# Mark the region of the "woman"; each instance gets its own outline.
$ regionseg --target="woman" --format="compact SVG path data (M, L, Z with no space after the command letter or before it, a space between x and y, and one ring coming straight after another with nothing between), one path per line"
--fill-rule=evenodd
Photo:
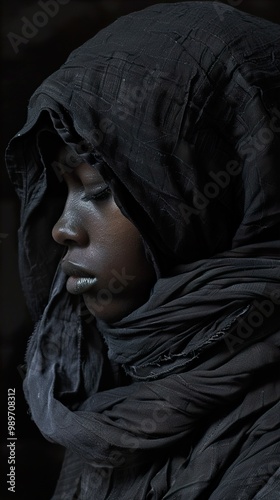
M210 1L155 5L120 19L72 53L64 65L44 82L31 98L27 123L7 148L7 166L22 202L20 241L20 266L26 298L36 326L27 351L27 373L23 388L34 420L46 438L64 445L67 452L53 499L214 499L275 499L279 497L280 436L279 410L280 202L280 107L280 26Z

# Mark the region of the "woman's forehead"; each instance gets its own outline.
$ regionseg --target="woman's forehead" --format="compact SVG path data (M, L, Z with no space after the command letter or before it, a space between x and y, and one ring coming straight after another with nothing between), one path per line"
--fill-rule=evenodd
M99 181L103 181L103 178L95 166L88 163L67 146L65 145L60 148L58 152L58 161L63 164L62 175L65 179L70 175L74 175L75 177L79 177L83 182L88 183Z

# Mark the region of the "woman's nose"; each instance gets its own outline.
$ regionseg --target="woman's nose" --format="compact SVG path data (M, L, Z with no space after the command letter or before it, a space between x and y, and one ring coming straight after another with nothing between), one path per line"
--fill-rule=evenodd
M52 236L55 241L60 244L66 246L72 246L76 244L78 246L84 246L88 244L88 235L80 220L71 214L65 209L61 216L54 226L52 230Z

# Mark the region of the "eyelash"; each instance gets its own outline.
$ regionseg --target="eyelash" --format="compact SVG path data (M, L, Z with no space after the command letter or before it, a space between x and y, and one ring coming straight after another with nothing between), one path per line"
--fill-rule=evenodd
M111 193L109 186L107 186L107 187L96 193L91 193L84 195L82 199L85 201L102 201L109 197L109 196Z

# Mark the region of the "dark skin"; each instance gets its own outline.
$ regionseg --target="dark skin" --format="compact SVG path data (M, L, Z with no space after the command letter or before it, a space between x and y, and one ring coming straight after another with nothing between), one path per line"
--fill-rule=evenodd
M68 194L62 215L53 228L52 234L55 241L68 249L63 261L62 268L69 277L67 283L67 288L70 293L83 295L84 301L91 314L108 323L116 322L146 302L156 279L153 267L146 257L141 236L135 226L121 213L114 200L109 187L95 168L86 163L81 163L74 169L63 176L68 188Z

